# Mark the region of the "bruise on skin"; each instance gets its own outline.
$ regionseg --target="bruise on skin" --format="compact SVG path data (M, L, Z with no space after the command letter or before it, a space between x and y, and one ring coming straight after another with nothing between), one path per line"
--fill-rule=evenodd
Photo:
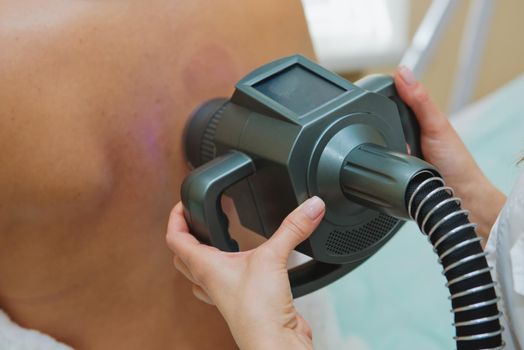
M231 54L223 47L216 44L209 44L193 52L189 57L182 72L182 78L183 84L186 90L185 94L190 100L213 97L230 93L239 76L237 66Z

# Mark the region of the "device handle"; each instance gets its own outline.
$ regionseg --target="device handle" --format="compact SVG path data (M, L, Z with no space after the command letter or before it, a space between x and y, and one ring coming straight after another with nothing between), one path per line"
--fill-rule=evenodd
M420 138L420 127L414 113L401 99L397 92L393 78L388 75L374 74L365 77L354 84L364 89L383 95L391 99L397 106L405 138L411 149L411 154L420 158L423 159Z
M184 206L184 214L193 234L202 242L214 246L223 251L234 252L240 250L237 242L231 238L228 228L230 222L221 207L221 197L225 190L255 172L255 167L251 158L245 154L237 151L231 151L197 168L184 180L181 190L182 202Z
M232 252L239 251L239 246L230 236L228 227L229 221L222 209L220 200L222 195L229 187L251 175L255 172L255 167L251 158L245 154L237 151L232 151L207 163L192 171L182 184L181 195L184 208L184 214L193 235L202 242L214 246L223 251ZM289 270L289 278L294 298L300 297L331 283L355 268L360 262L353 264L331 264L323 263L312 260Z

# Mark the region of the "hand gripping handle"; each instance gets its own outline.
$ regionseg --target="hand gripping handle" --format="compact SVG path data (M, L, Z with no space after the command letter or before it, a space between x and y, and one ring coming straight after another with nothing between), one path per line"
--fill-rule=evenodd
M396 90L393 78L388 75L383 75L375 74L373 75L369 75L354 84L366 90L383 95L391 99L397 106L405 138L411 149L411 155L423 159L420 141L420 127L414 113L400 98Z
M232 151L205 164L194 170L183 182L181 192L185 217L190 227L191 233L197 237L201 242L214 246L223 251L232 252L239 251L239 246L230 236L228 228L228 220L221 207L221 196L225 190L255 172L254 164L251 158L243 153L236 151ZM355 268L360 262L352 264L327 264L312 260L290 270L289 277L293 295L296 298L314 291L336 280Z

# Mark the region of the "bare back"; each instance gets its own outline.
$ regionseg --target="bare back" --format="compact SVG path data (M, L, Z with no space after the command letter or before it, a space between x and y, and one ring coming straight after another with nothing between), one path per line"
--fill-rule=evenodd
M136 0L90 1L51 0L44 5L39 1L0 0L0 187L0 307L24 327L39 329L78 349L218 349L235 347L224 323L215 309L197 302L191 295L191 286L174 272L164 238L169 211L179 198L180 185L187 171L182 152L181 138L188 113L200 102L211 97L229 95L234 82L256 66L275 58L298 52L312 57L312 50L299 1L203 1Z

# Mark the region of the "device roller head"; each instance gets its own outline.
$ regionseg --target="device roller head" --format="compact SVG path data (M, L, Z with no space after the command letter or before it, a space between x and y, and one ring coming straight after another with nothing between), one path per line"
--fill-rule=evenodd
M195 168L213 159L215 151L213 141L215 131L218 118L221 110L228 100L225 98L215 98L205 102L193 111L190 117L184 133L184 150L186 158L191 168Z

